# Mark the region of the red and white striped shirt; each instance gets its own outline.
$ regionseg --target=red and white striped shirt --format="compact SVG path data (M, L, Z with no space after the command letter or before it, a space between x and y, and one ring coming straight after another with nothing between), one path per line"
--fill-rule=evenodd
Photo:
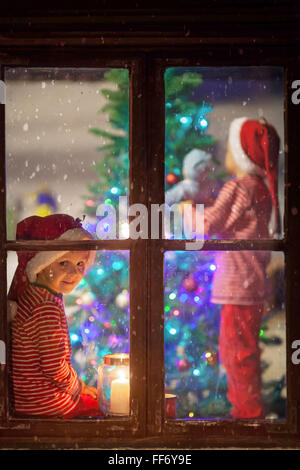
M12 377L14 397L14 406L16 411L23 414L50 416L62 416L72 411L79 401L81 386L77 375L71 364L71 348L68 327L62 299L44 288L30 284L18 301L18 309L12 325Z
M209 236L215 235L223 239L269 239L269 232L268 227L271 215L272 205L269 192L264 182L259 176L248 175L241 178L237 178L226 183L221 190L213 206L206 209L204 213L205 221L205 234ZM262 251L221 251L215 253L215 262L216 268L213 281L211 302L221 304L232 304L249 305L263 303L265 294L265 269L270 257L270 253Z

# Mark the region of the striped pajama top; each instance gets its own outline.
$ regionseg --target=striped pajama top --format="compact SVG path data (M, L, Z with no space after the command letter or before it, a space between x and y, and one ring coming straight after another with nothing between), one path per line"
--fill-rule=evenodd
M269 191L262 178L254 175L248 175L243 177L234 179L226 183L221 190L213 206L204 210L204 224L206 236L216 235L222 239L270 239L268 227L271 215L272 205ZM219 304L251 305L263 303L265 299L265 283L266 279L265 272L266 266L270 259L270 252L260 251L219 251L215 253L215 268L213 281L211 302Z
M72 411L79 401L81 386L76 373L71 364L71 349L68 326L65 314L63 300L49 291L45 288L30 284L18 301L18 309L12 324L12 381L14 397L14 410L23 414L49 416L62 416Z

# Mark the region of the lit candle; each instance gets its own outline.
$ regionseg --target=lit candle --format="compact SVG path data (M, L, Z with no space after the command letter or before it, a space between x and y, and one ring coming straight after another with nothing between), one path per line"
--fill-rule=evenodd
M110 410L111 414L129 415L129 380L124 377L120 377L112 381L111 386L111 391Z

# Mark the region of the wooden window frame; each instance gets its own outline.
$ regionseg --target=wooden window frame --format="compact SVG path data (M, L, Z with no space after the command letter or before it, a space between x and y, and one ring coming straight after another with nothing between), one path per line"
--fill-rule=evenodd
M109 37L101 45L98 38L88 37L83 42L80 36L75 38L61 38L9 39L2 40L3 52L0 53L1 77L5 66L102 67L128 67L130 71L130 203L141 203L150 208L151 203L163 203L165 174L164 159L164 70L169 67L202 66L282 66L285 70L285 197L284 239L280 240L206 240L202 251L231 250L260 250L281 251L285 253L287 345L287 418L285 423L250 422L215 420L166 420L164 413L164 297L163 274L164 252L175 250L185 250L185 242L173 240L128 240L73 242L15 242L6 239L5 209L0 212L0 297L1 305L6 305L6 253L10 250L47 250L84 249L107 250L122 249L130 251L130 302L131 308L130 331L131 383L131 416L127 419L91 420L16 419L10 416L8 402L7 369L1 370L1 379L6 379L0 400L2 414L0 446L21 447L24 443L37 448L50 446L112 448L128 446L143 447L193 448L227 446L296 447L299 441L300 377L298 366L291 362L291 343L300 338L300 319L296 309L300 303L299 274L300 250L298 240L299 214L295 209L299 207L299 163L300 147L297 137L298 107L291 102L292 83L300 77L300 68L294 59L298 53L297 44L290 44L289 50L280 42L264 40L258 45L249 38L223 41L195 38L174 38L163 40L122 38L122 48L119 41ZM0 149L0 207L5 208L5 144ZM0 326L0 338L7 343L6 310L4 306ZM0 134L4 136L5 124L4 106L0 106Z

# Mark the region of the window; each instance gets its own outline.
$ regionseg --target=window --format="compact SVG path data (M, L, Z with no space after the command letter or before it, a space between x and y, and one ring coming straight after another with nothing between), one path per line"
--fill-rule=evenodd
M296 118L297 106L291 102L292 84L297 78L298 69L293 64L293 48L287 55L284 47L248 45L244 47L223 45L195 44L187 48L183 40L176 52L170 44L164 50L149 43L147 51L138 46L133 55L125 46L115 49L112 42L99 56L84 46L74 54L66 42L65 50L42 57L25 48L16 55L9 54L1 59L2 78L6 86L6 103L1 112L1 128L6 142L1 147L1 205L7 209L1 215L1 261L5 269L1 271L0 296L4 306L18 253L62 251L80 252L90 250L98 253L92 274L79 285L79 292L66 303L75 366L83 378L95 384L101 359L108 353L130 353L130 408L128 414L108 416L104 419L84 418L69 420L18 416L11 407L8 365L3 371L2 410L3 442L17 442L52 439L57 443L96 447L133 445L194 447L225 445L295 445L298 428L297 414L299 382L297 364L297 341L300 337L297 313L299 294L296 288L299 251L297 243L298 197ZM212 153L222 172L228 128L222 116L239 116L243 108L253 116L264 117L270 111L281 136L279 191L283 230L278 238L207 237L201 249L187 250L185 238L169 236L160 221L158 238L151 208L164 203L165 193L182 176L175 144L181 142L190 152L196 145L195 134L200 135L203 149ZM260 344L264 349L266 397L270 399L267 416L254 421L227 418L226 377L219 364L218 345L219 307L209 303L212 278L218 266L215 254L236 253L246 258L267 255L278 263L279 268L270 280L264 318L260 328ZM58 212L57 205L76 217L86 212L85 226L96 233L93 240L68 241L38 240L16 241L14 235L20 207L29 214L38 209L43 216L49 211ZM128 127L119 126L113 140L106 119L121 124L110 99L118 99L116 82L123 85L128 97L122 112L129 116ZM93 219L100 202L110 206L123 195L131 209L128 220L119 225L120 214L103 212ZM189 104L178 92L184 73L197 83ZM7 347L8 361L11 354L7 313L4 308L0 337ZM52 189L51 194L42 187L40 204L34 206L38 193L32 183L38 180ZM107 106L101 115L97 90L106 89L109 80L109 91L104 92ZM101 166L105 159L105 152L113 158L116 147L118 161L111 158L107 167ZM172 77L179 80L173 97L169 88ZM197 124L189 137L185 133L195 116ZM218 147L205 136L210 133L218 140ZM173 116L171 110L175 102L178 108ZM100 181L92 181L92 175L101 176ZM201 91L201 83L205 85L205 93ZM176 414L173 406L176 394Z
M293 320L293 315L289 309L290 290L289 285L289 242L287 225L278 239L233 239L229 237L207 237L200 251L187 252L185 236L173 236L168 233L163 241L152 241L151 255L153 274L156 282L152 284L151 295L153 302L151 325L150 349L156 353L150 356L152 376L161 382L161 391L167 387L168 393L177 397L177 409L181 419L174 420L167 417L163 428L168 436L172 435L196 442L201 436L207 442L217 442L221 433L232 432L235 444L246 431L248 443L256 440L250 429L251 425L238 420L228 420L222 370L217 368L218 350L213 347L214 337L218 329L218 306L209 308L207 302L208 287L217 267L216 256L225 253L238 253L250 257L267 253L282 266L277 273L282 280L277 280L269 292L283 293L281 308L285 306L285 321L277 323L278 330L273 339L285 349L285 360L280 363L276 347L272 350L274 355L274 376L277 383L286 376L287 390L282 390L280 410L272 405L263 420L257 420L255 434L275 436L293 427L295 409L292 404L292 389L295 377L292 371L294 366L289 353L290 343L290 324ZM172 188L177 175L182 179L181 167L178 161L172 166L179 142L188 147L189 140L196 139L192 103L182 100L178 91L174 115L170 115L173 106L165 99L168 94L166 76L172 72L183 81L182 72L200 72L210 78L204 87L204 96L211 96L212 92L224 95L224 75L231 77L231 85L239 77L239 83L243 82L243 73L249 87L249 72L255 61L256 67L254 83L263 90L262 75L267 71L269 62L276 68L283 81L279 87L277 106L270 96L266 99L281 123L285 122L281 141L286 142L292 131L286 128L293 112L288 104L289 76L284 64L270 58L266 61L261 50L261 60L255 59L250 50L243 49L242 67L233 66L232 59L226 61L223 54L217 49L206 48L201 50L201 68L194 54L185 59L174 57L164 60L157 59L154 92L157 97L152 126L153 155L173 147L174 153L165 154L163 163L158 157L153 160L154 172L161 177L153 176L150 181L154 203L164 199L163 190ZM228 105L230 110L227 115L235 114L236 106L244 107L242 87L236 97L239 104L232 102L232 97L219 102L220 107ZM288 221L288 194L282 185L281 193L282 201L281 213ZM205 131L211 115L203 102L203 96L198 88L198 102L207 114L202 117ZM281 152L281 182L286 181L287 173L283 176L282 170L287 171L291 156L285 152L285 158ZM262 323L260 334L260 347L264 348L263 361L268 357L264 356L267 334ZM165 366L163 380L160 372L156 373L155 363L161 362L163 357ZM202 148L213 150L211 142L207 137ZM270 377L265 367L263 377L265 388ZM221 117L214 135L222 133ZM164 404L161 400L155 408L163 413ZM156 391L150 394L150 401L154 407ZM159 338L164 344L159 351L155 348ZM221 145L226 146L228 136L223 136ZM183 139L172 140L177 131ZM216 98L214 113L218 113L218 102ZM165 131L163 138L159 130L163 125ZM153 423L153 414L149 413L149 421ZM173 118L173 134L169 129ZM159 99L165 102L165 107L158 103ZM271 300L271 311L275 304ZM200 128L198 140L202 137ZM180 158L186 154L182 150ZM193 137L187 136L190 130ZM263 106L261 98L259 108ZM179 109L186 109L185 114ZM163 320L160 314L164 311Z
M108 202L114 203L121 196L128 200L129 163L128 152L128 91L129 79L127 69L21 68L7 68L5 72L6 94L7 101L6 106L7 192L8 234L15 239L17 222L33 215L43 217L52 214L63 213L76 217L84 213L83 227L97 239L106 238L112 221L100 221L101 204L108 207ZM98 387L98 377L99 357L104 358L108 353L129 354L129 251L115 251L98 252L88 273L66 299L65 306L73 352L72 363L79 377L89 386ZM8 252L8 280L14 284L13 276L18 264L16 253ZM122 107L119 113L108 122L108 114L103 112L110 102L119 101ZM15 388L21 388L26 380L20 369L21 363L18 369L18 377L14 377ZM104 157L103 169L95 168ZM15 408L20 411L22 405L15 402ZM115 146L108 144L111 139L116 139ZM39 236L31 230L31 239ZM17 237L27 239L27 235L23 233Z
M165 351L166 387L177 396L177 417L200 419L228 417L231 407L228 397L236 404L236 417L258 416L262 407L247 391L240 392L230 383L234 379L240 389L253 387L253 394L262 394L264 401L264 420L285 420L286 368L278 359L285 352L285 288L278 305L272 300L279 291L284 279L284 258L281 253L261 251L212 252L202 251L192 252L169 251L165 253L164 264L165 292ZM256 217L260 226L268 226L268 231L253 230L252 237L238 217L232 225L229 218L253 209L253 203L247 202L247 208L241 209L239 201L233 199L229 205L223 204L211 209L218 193L218 202L222 199L221 186L226 190L226 197L230 197L228 181L234 182L235 170L228 163L227 140L238 168L243 166L236 148L233 129L229 132L231 123L238 124L242 116L262 120L264 115L276 127L280 140L278 171L278 196L282 221L284 213L284 133L283 129L284 107L283 69L278 67L245 67L179 67L166 69L165 78L166 123L165 132L166 198L169 205L184 200L202 203L211 215L209 232L203 234L206 239L240 239L273 237L271 224L275 214L268 215L262 201ZM228 323L232 320L234 324L225 324L226 313L221 314L221 310L228 301L230 305L252 305L259 302L259 287L264 291L262 302L265 310L255 335L260 341L259 349L247 343L246 334L234 313L228 315ZM269 273L276 264L278 271L272 273L267 281L269 285L264 287L265 281L258 272L264 264ZM250 353L256 356L262 348L261 363L251 364ZM257 372L261 367L262 387L257 382L257 373L249 372L253 366ZM221 356L231 356L234 347L241 349L235 353L237 363ZM251 323L246 320L247 313L243 307L242 322L247 322L247 330L250 335ZM239 179L248 189L252 183ZM243 354L245 358L238 366L239 354ZM242 406L240 401L249 399L247 407ZM230 351L225 345L230 334ZM276 324L279 329L272 330L271 324ZM254 182L261 176L251 176ZM176 232L169 235L178 238ZM245 178L245 173L237 178ZM228 371L223 371L225 363ZM239 346L239 339L244 343ZM277 236L282 238L281 231Z
M142 310L141 305L145 305L145 287L132 299L132 288L137 291L145 283L144 263L139 264L145 255L145 249L133 246L128 237L128 224L117 213L118 201L121 196L127 205L134 191L129 194L129 150L132 154L133 143L141 148L140 140L132 137L132 131L129 127L129 94L136 92L137 61L120 59L97 67L81 67L52 65L24 67L4 67L4 80L6 87L5 125L6 133L6 205L7 235L9 250L7 254L7 291L9 299L14 300L10 292L15 283L14 273L21 259L31 258L38 246L36 256L55 258L57 262L70 263L69 258L65 260L66 249L77 259L89 249L95 254L92 265L64 302L72 352L72 366L78 376L87 385L98 389L99 413L93 417L76 418L80 426L92 429L104 436L110 428L115 436L141 433L140 425L145 426L145 420L140 418L143 414L144 386L129 386L145 373L144 334L142 325L146 318L140 315L136 320L130 309ZM15 349L8 347L8 363L12 366L7 377L7 392L5 396L5 422L27 422L41 432L49 419L59 424L60 419L42 410L36 412L35 407L19 406L17 389L24 386L27 372L32 373L32 357L27 356L30 366L22 359L33 350L27 343L19 355L17 341ZM16 240L17 223L33 215L41 218L62 213L75 219L79 210L82 228L93 235L93 240L79 241L50 236L47 227L43 236L31 226L29 238L26 230L19 230ZM55 270L50 282L39 281L39 275L30 280L31 285L51 295L57 291ZM114 356L131 356L130 365L126 359L126 378L119 378ZM110 101L120 101L121 109L118 115L109 109ZM9 345L12 318L10 304L6 330ZM22 344L21 333L26 330L25 321L23 326L12 330ZM48 359L40 352L40 359L47 369ZM63 222L55 218L52 230L59 230L57 226ZM131 355L137 346L137 365ZM106 357L113 363L106 368ZM118 236L113 236L118 221ZM102 422L102 430L98 429L97 420ZM123 380L127 380L125 397ZM135 119L130 118L130 127L134 125ZM138 261L131 265L138 252ZM112 209L104 218L106 208ZM52 348L49 354L53 356L55 352ZM98 166L103 157L105 162Z

